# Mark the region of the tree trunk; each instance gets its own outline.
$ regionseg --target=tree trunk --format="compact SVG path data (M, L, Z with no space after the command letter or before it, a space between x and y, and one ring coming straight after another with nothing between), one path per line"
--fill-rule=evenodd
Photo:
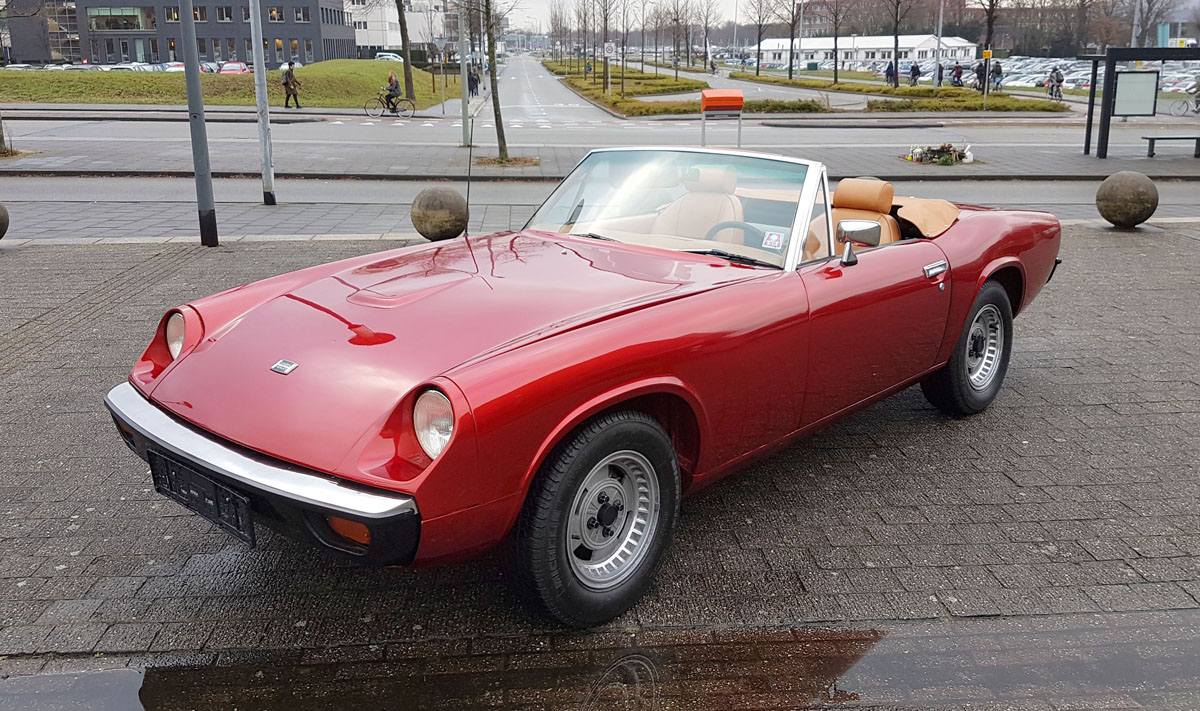
M501 112L501 107L498 86L497 68L495 55L494 24L492 13L492 0L484 0L484 15L485 29L488 47L488 69L498 148L498 160L504 162L508 161L509 157Z
M898 51L899 43L898 39L899 33L899 17L898 10L894 20L894 25L893 38L894 42L892 59L893 69L892 86L898 88L899 86L899 70L900 72Z
M990 50L992 47L995 18L995 9L990 7L985 16L986 22L986 28L984 48Z
M789 55L788 60L788 76L789 80L793 79L794 57L795 38L796 26L794 21L789 27L789 44L788 51ZM795 12L793 8L793 13Z
M838 32L835 28L833 35L833 52L834 56L833 75L833 83L837 84L839 80L839 61L838 38Z
M761 62L762 52L761 45L763 37L763 33L764 25L758 25L758 32L757 36L758 44L756 48L756 67L755 76L761 76Z
M0 156L7 154L9 152L9 148L7 144L7 139L5 132L2 113L0 116Z
M404 0L395 0L398 15L402 44L402 50L404 61L403 73L406 96L415 101L415 93L412 72L412 66L409 36L406 15L404 4Z
M657 77L659 68L658 66L659 62L659 50L660 26L656 21L654 36L655 45L654 66L655 74ZM644 64L642 69L644 73Z

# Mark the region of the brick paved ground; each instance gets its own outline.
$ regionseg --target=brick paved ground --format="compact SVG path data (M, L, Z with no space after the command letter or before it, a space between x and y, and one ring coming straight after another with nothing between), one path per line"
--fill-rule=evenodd
M1200 334L1194 299L1200 284L1200 224L1123 234L1079 225L1067 229L1058 277L1016 324L1015 354L1002 396L985 414L961 422L938 416L915 390L906 391L686 502L679 536L650 594L630 613L600 630L570 635L522 611L504 591L495 558L425 572L364 570L268 535L251 551L154 492L143 467L122 445L100 403L104 391L123 379L165 307L248 280L381 247L375 242L243 242L216 249L171 244L38 246L0 251L0 675L138 662L236 662L266 654L318 661L378 648L435 651L428 641L496 650L542 638L558 646L601 647L617 633L659 634L664 627L705 631L816 623L1187 609L1200 608L1200 436L1200 379L1192 365Z

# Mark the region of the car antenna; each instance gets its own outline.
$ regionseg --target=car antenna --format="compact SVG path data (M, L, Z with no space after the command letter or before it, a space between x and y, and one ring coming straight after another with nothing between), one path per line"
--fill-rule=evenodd
M470 205L470 192L473 161L473 137L474 119L472 117L468 119L469 123L468 146L468 160L467 175L466 194L465 198L467 205L467 225L464 229L463 236L466 237L469 231Z

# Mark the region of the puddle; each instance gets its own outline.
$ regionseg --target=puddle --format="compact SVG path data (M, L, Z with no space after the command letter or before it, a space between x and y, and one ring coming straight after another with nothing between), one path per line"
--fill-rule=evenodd
M487 640L486 646L510 651L422 656L419 643L395 649L361 647L350 661L311 665L258 665L125 669L70 675L48 675L0 680L0 709L95 711L278 711L398 709L536 709L607 710L852 708L987 708L991 709L1112 708L1200 708L1200 612L1180 612L977 620L887 625L887 629L788 629L722 632L672 630L635 635L565 636Z

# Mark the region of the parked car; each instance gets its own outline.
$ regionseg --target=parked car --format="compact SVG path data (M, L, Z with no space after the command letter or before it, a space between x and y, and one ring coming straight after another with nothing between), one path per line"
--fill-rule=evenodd
M374 59L379 60L402 62L404 61L402 56L398 54L390 52L380 52L375 55Z
M252 70L243 62L226 62L221 65L220 70L220 74L246 74L251 73Z
M103 67L99 65L89 64L73 64L64 66L64 70L71 71L103 71Z
M299 61L293 58L292 62L294 62L294 68L300 68L304 65ZM284 62L280 64L279 69L282 71L288 69L288 62Z
M15 64L8 64L3 66L4 69L13 70L31 70L35 68L33 65L25 63L17 63Z
M155 488L253 546L258 522L369 565L423 565L461 559L510 541L514 578L531 602L567 626L599 625L629 609L647 589L679 522L680 497L916 382L931 403L954 416L985 410L1001 389L1014 343L1013 322L1053 276L1060 242L1060 223L1049 213L961 206L939 199L895 198L890 182L843 179L828 202L826 169L821 163L741 150L634 148L593 150L566 178L521 230L422 244L288 273L170 308L128 378L105 398L122 438L150 467Z

